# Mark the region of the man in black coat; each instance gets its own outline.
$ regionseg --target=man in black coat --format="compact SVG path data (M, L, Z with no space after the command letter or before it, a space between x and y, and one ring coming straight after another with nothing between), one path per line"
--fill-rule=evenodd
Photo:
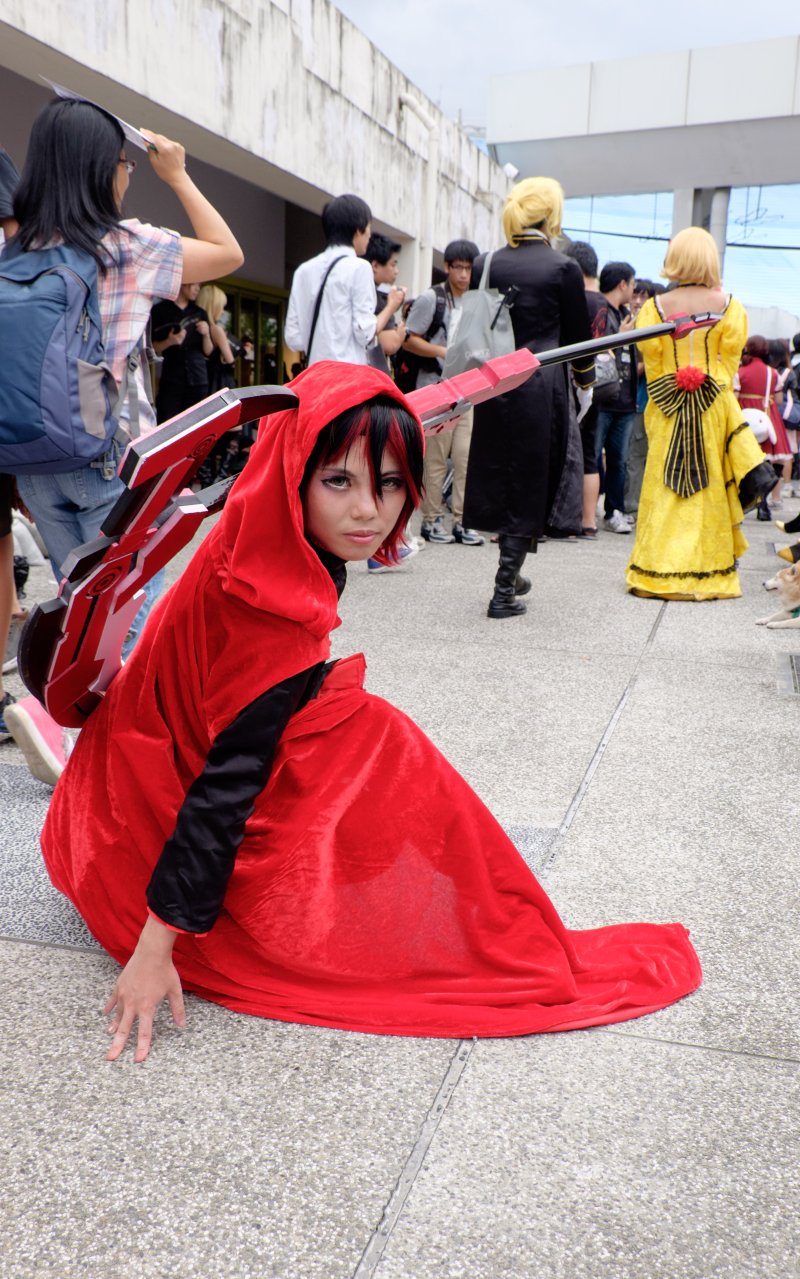
M476 407L467 479L464 524L499 533L500 561L487 616L501 618L523 614L527 606L517 597L530 590L530 582L519 573L526 555L542 537L564 472L570 428L570 379L566 365L543 368L519 388ZM488 285L505 293L512 286L519 288L511 312L516 348L524 346L535 352L590 339L591 333L582 273L577 263L551 247L550 239L560 232L562 188L551 179L527 179L512 190L504 215L504 227L509 244L492 255ZM584 358L571 365L576 386L588 388L594 381L594 360ZM473 265L472 288L479 286L485 260L482 254ZM574 461L577 485L582 485L582 460L578 454ZM534 209L545 209L545 215L533 225Z

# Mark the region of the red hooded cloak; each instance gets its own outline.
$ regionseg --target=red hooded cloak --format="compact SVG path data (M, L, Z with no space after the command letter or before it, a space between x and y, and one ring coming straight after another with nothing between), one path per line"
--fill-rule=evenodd
M569 933L526 864L482 802L407 716L362 689L363 657L337 662L318 695L293 716L281 739L272 773L245 828L221 914L207 936L178 935L173 956L185 988L211 1000L254 1015L369 1032L453 1037L516 1035L619 1021L662 1007L693 990L701 982L700 965L683 926L636 924ZM335 585L304 536L299 484L319 431L339 413L379 393L405 401L387 376L368 368L322 362L293 381L300 408L264 419L248 464L217 523L182 576L153 612L136 649L86 726L55 792L41 841L51 879L74 903L99 941L121 964L129 960L147 916L145 889L192 781L203 770L214 737L261 693L329 656L329 633L338 623Z

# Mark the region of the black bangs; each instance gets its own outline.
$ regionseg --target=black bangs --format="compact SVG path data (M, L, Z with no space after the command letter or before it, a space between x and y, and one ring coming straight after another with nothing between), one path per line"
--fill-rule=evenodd
M414 505L419 501L422 484L423 452L421 432L417 422L397 401L387 396L379 396L345 411L328 424L320 433L304 470L300 491L304 492L313 473L317 468L346 455L358 439L366 437L367 456L377 497L382 494L381 471L384 452L388 447L395 456L409 491L409 496Z

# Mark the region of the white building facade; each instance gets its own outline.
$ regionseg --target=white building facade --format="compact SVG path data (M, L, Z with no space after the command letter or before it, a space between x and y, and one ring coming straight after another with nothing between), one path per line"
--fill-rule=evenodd
M327 0L38 0L0 0L0 141L21 165L32 118L49 96L42 75L87 95L132 122L179 139L186 146L191 174L232 225L245 251L241 293L259 301L246 320L258 340L281 326L284 301L294 267L323 247L318 214L330 196L350 191L362 196L373 210L374 226L402 242L401 279L413 293L430 282L431 265L449 240L464 235L486 248L500 241L500 213L509 182L500 168L428 100ZM126 200L126 214L187 230L175 201L141 162Z

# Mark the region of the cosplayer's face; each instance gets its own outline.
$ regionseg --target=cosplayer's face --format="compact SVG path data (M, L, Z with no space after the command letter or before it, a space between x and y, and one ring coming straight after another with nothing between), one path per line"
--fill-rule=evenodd
M313 542L346 561L364 560L374 555L393 530L401 514L406 498L406 485L395 456L388 447L384 452L381 465L382 494L380 498L376 495L363 443L358 443L345 455L329 461L314 471L308 484L304 497L305 531Z

